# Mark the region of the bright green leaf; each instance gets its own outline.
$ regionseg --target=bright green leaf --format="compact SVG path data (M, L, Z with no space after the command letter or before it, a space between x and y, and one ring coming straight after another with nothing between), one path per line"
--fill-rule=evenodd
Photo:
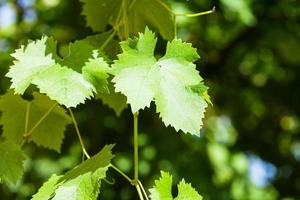
M176 186L178 186L178 194L176 198L173 198L172 193L172 176L167 172L165 172L161 171L161 177L160 179L155 181L155 186L149 190L150 194L150 199L153 200L202 200L202 196L198 194L198 192L190 185L192 184L186 183L183 178L180 183Z
M172 176L167 172L161 171L161 177L159 180L155 180L155 185L153 188L149 189L150 194L150 198L153 200L161 200L159 199L168 200L173 200L172 194L171 189L172 191Z
M55 192L55 197L51 200L67 200L65 199L72 200L97 200L98 195L99 193L100 181L103 177L104 179L106 175L107 168L101 168L96 171L96 172L92 174L91 172L87 173L86 173L75 178L64 183L60 186L58 188Z
M93 58L89 59L89 61L85 63L84 67L82 69L82 73L85 79L91 83L93 84L93 85L96 89L98 93L108 93L109 91L107 85L108 83L107 78L109 77L108 73L110 69L107 63L100 57L98 57L98 53L95 51L93 55Z
M46 70L56 63L52 60L51 54L45 55L46 46L45 43L48 37L43 37L42 39L35 42L30 42L26 47L22 46L18 49L12 55L16 60L14 61L14 65L10 67L9 72L5 75L10 78L12 83L11 88L14 88L15 92L19 94L23 94L27 87L31 84L35 77L37 75Z
M19 146L9 140L0 138L0 180L4 180L13 183L15 183L22 177L23 173L23 163L25 159L25 158L24 154Z
M61 177L54 174L50 178L47 182L45 182L35 195L34 194L31 200L46 200L51 198L53 193L54 193L58 186L59 186L59 182L58 181Z
M178 185L178 196L174 199L177 200L202 200L202 196L192 187L190 183L186 183L184 179L183 180L182 179Z
M117 56L119 59L115 61L112 67L112 72L115 76L112 80L115 84L116 91L123 93L127 98L127 100L131 107L133 113L150 105L150 102L154 100L161 117L166 126L171 125L177 130L181 130L186 133L190 133L199 136L202 125L202 120L207 104L205 100L209 100L206 87L195 66L192 62L199 58L199 56L194 48L189 43L185 43L180 40L174 40L167 45L166 55L157 61L153 55L156 43L155 35L146 28L145 33L139 35L139 38L131 39L121 43L123 53Z
M70 54L63 59L59 58L56 54L56 44L52 38L45 37L40 40L28 44L26 48L23 46L19 49L11 56L15 57L14 65L10 67L10 69L6 76L10 77L12 82L11 88L14 88L16 93L22 94L31 83L37 85L41 92L47 94L50 98L67 107L75 107L79 104L84 102L86 99L91 97L95 91L94 86L83 78L82 74L64 66L62 67L54 61L67 65L76 70L81 72L81 69L90 56L92 58L92 51L93 47L86 42L82 41L70 45ZM56 60L52 59L52 55ZM44 54L48 53L48 55Z
M73 70L66 67L62 67L58 65L53 65L52 67L40 74L33 80L33 84L37 85L41 93L47 94L50 98L67 107L75 107L79 104L84 102L87 98L92 97L95 90L92 84L85 80L81 74Z

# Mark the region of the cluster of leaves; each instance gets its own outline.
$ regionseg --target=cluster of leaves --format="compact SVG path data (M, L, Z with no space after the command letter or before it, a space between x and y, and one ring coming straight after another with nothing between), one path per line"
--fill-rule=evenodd
M156 104L157 111L166 126L170 125L179 131L199 136L205 109L210 102L206 87L194 63L199 57L195 48L179 39L175 39L168 43L165 55L157 59L154 53L157 40L154 33L149 30L146 25L158 30L163 38L170 40L174 37L174 13L167 8L160 0L153 1L145 0L114 1L113 3L107 0L94 1L83 0L83 13L86 17L87 23L94 31L104 31L107 25L111 25L119 34L119 38L124 39L130 34L138 34L138 37L120 42L121 52L113 62L109 58L104 50L118 48L119 44L113 39L115 31L110 31L88 37L70 44L68 54L62 57L58 52L57 42L52 38L44 36L40 40L32 41L16 50L12 55L14 61L6 76L11 79L11 90L0 97L0 110L2 114L0 122L3 127L3 137L0 141L0 149L3 155L0 164L0 180L16 183L23 173L23 164L25 157L21 147L28 142L32 142L40 146L60 152L65 130L73 117L68 115L65 108L70 109L83 103L94 96L115 110L118 116L129 103L133 114L149 106L152 101ZM106 172L111 165L113 145L107 145L97 154L60 176L54 175L47 181L33 197L33 200L46 199L97 199L101 180L106 177ZM171 191L172 183L172 178L168 173L162 172L162 177L150 191L152 199L173 199ZM191 186L183 180L178 185L178 196L174 199L203 199ZM21 98L30 85L34 85L40 91L27 95L28 99ZM149 10L142 9L145 4L149 5ZM153 15L152 10L156 10L157 14ZM144 34L139 32L145 29Z
M166 125L171 125L177 130L181 129L185 133L198 134L202 124L201 120L207 105L205 98L208 102L207 88L203 83L193 63L199 56L194 48L189 44L176 39L168 43L165 55L157 61L153 54L156 43L155 34L146 28L145 33L136 38L121 42L122 52L110 67L103 57L99 57L99 50L88 47L92 47L85 41L76 42L70 45L69 55L61 59L56 52L56 44L52 38L45 37L20 48L12 56L16 59L7 74L12 83L11 88L18 94L23 94L28 87L32 84L36 85L41 94L34 92L32 101L28 101L10 91L0 98L0 109L3 113L1 121L6 139L2 141L3 146L13 143L2 161L7 163L5 168L0 171L3 178L15 182L22 174L22 164L24 157L20 147L16 145L30 141L42 146L59 152L64 134L65 126L70 123L70 119L63 108L56 103L68 108L74 107L88 99L96 93L112 98L112 103L120 100L113 98L119 95L113 91L113 87L108 85L108 79L110 75L114 76L112 80L116 91L125 95L133 113L150 105L151 100L156 103L157 109ZM71 190L75 189L74 197L68 197L69 199L87 196L96 198L98 194L99 180L104 177L112 156L104 155L109 158L104 168L98 169L100 164L97 160L98 156L92 158L81 164L63 176L54 176L41 189L39 193L35 195L34 199L50 199L55 192L53 199L62 199ZM79 48L83 51L89 48L89 54L79 55L74 49ZM13 174L6 174L6 168L12 168ZM180 192L185 185L182 181L179 187ZM77 172L70 178L64 178L75 171ZM11 158L17 161L12 163ZM114 96L109 96L111 91ZM182 112L181 116L176 114ZM10 106L13 102L14 106ZM151 195L156 199L155 195Z

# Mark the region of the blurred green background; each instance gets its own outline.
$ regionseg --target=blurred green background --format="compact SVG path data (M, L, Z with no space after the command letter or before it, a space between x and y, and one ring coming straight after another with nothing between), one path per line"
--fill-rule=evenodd
M140 177L146 188L150 188L161 170L170 171L176 182L183 178L190 183L208 200L271 200L275 199L290 200L300 199L300 92L299 88L300 78L300 1L296 0L185 0L169 0L169 4L177 13L191 13L208 10L216 5L216 13L196 18L179 17L177 21L178 25L178 37L190 42L197 48L202 58L196 63L201 75L210 88L209 92L213 103L206 112L206 116L200 138L180 133L176 133L174 129L165 127L155 112L154 106L140 113ZM4 76L12 62L10 55L14 50L29 39L36 39L46 34L57 39L63 50L68 42L83 38L92 34L92 30L86 27L84 17L80 15L82 5L76 0L0 0L0 93L4 94L11 83ZM85 141L91 154L98 152L104 144L117 143L114 151L117 155L114 161L116 165L127 173L132 174L132 116L128 108L118 117L100 101L91 100L77 108L75 114ZM44 181L54 173L59 174L73 167L81 161L82 155L73 126L69 126L61 154L40 148L32 144L25 147L28 158L25 164L26 174L17 185L0 185L0 200L30 199ZM108 180L116 179L114 185L103 183L101 199L137 199L136 191L121 177L110 170ZM166 42L160 39L159 47L163 50Z

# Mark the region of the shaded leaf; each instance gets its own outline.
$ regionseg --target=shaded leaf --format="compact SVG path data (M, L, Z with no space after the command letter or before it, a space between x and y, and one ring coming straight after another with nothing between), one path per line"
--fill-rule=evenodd
M2 180L10 182L15 184L22 176L24 172L23 165L25 158L24 154L20 147L13 142L10 142L12 141L6 139L0 138L0 178L1 182Z

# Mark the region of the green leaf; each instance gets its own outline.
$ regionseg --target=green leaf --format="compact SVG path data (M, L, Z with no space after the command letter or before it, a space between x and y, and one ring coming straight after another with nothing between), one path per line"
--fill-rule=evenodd
M121 4L121 0L116 0L112 1L108 0L96 0L98 1L92 0L81 0L82 4L83 2L82 15L86 16L87 25L93 29L95 31L104 31L106 27L107 23L108 24L114 25L116 16Z
M19 95L14 95L12 91L10 91L0 97L0 110L2 113L0 120L0 122L3 127L3 136L13 141L18 144L22 142L24 131L25 133L25 124L26 108L28 103L29 102L25 100Z
M12 55L16 60L14 61L14 65L11 66L8 73L5 75L11 79L12 83L11 88L14 88L15 92L19 94L23 94L28 86L30 85L35 76L46 70L56 63L54 61L51 56L51 54L45 55L46 48L45 44L47 37L43 37L42 39L35 42L30 42L27 46L23 46L15 51Z
M203 199L201 195L192 187L190 183L186 183L184 179L178 184L178 196L174 199L177 200L201 200Z
M74 43L70 43L69 46L69 51L67 56L66 56L62 59L60 59L58 63L62 66L66 66L78 72L79 73L81 73L82 69L82 68L89 59L92 58L93 52L95 48L88 43L88 42L82 40L80 41L75 41Z
M151 101L155 101L159 113L166 126L170 125L174 127L176 131L181 130L186 133L190 133L199 136L202 125L202 120L207 104L205 100L209 100L206 87L195 66L192 62L199 58L199 56L191 44L185 43L180 40L174 40L168 44L166 54L158 62L153 55L155 49L156 41L154 34L146 28L145 33L139 35L139 38L131 39L121 43L123 53L118 55L119 60L116 60L112 66L112 72L115 76L112 81L115 85L116 91L123 93L127 98L127 100L131 107L133 113L150 105Z
M108 86L107 88L108 83L107 78L109 77L108 73L110 69L107 63L100 57L98 57L98 53L95 51L93 55L93 58L86 62L82 70L83 75L86 80L93 84L93 85L96 89L98 93L108 93L109 91Z
M117 54L120 53L120 47L119 42L115 39L114 38L110 39L110 40L102 50L101 48L102 46L108 39L113 33L112 29L111 31L107 31L100 34L92 35L88 36L84 39L82 40L86 41L96 49L103 51L111 59L115 59ZM99 55L103 56L105 58L102 54Z
M150 194L150 199L153 200L202 200L202 196L198 194L198 193L188 182L187 184L183 178L180 183L177 185L178 189L178 194L176 198L173 198L172 193L172 176L167 172L165 172L161 171L161 177L160 179L155 181L155 186L149 190Z
M54 174L50 178L47 182L45 182L35 195L34 194L31 200L45 200L50 199L57 188L60 185L58 181L61 177Z
M61 147L64 136L64 134L67 125L71 123L71 119L66 113L64 109L56 104L56 102L50 100L47 96L37 93L33 93L34 99L31 101L29 113L29 130L31 130L38 121L42 117L51 109L54 108L46 117L37 127L32 133L29 138L29 141L32 141L38 145L60 152Z
M22 177L23 173L23 163L25 159L25 158L24 154L19 146L9 140L4 139L0 138L0 180L2 180L10 182L15 183Z
M129 40L121 44L121 46L123 53L117 56L119 58L112 66L112 72L115 76L112 81L115 83L116 92L120 92L126 95L128 103L131 105L132 112L134 113L143 108L149 107L151 102L154 97L157 85L159 82L160 73L159 75L159 68L153 55L154 50L155 46L156 40L153 33L146 28L145 34L140 34L140 38L132 48Z
M67 107L75 107L79 104L84 102L88 97L88 99L92 97L95 90L94 86L86 80L85 80L81 74L73 70L66 67L62 67L58 65L54 65L45 71L41 74L37 75L33 82L39 88L41 93L47 94L50 98Z
M109 90L109 94L103 93L99 93L96 95L96 99L99 99L105 104L112 109L113 109L117 116L120 116L123 110L127 108L127 100L125 96L119 92L115 92L115 88L111 85L109 84L108 86Z
M166 200L171 200L173 199L171 191L172 189L172 176L167 172L161 171L161 177L159 180L155 180L155 185L153 188L149 189L150 194L150 198L153 200L157 200L161 199Z
M0 109L2 112L1 123L3 126L3 136L12 140L17 143L21 143L24 134L30 133L29 141L32 141L38 145L60 152L62 141L64 137L65 126L71 122L69 116L65 112L65 110L57 105L56 102L52 101L47 97L43 95L37 93L33 93L33 97L34 97L32 101L27 101L23 99L18 95L15 95L10 91L4 95L0 99ZM25 131L26 113L28 109L28 119L27 132ZM41 119L45 115L47 116L40 122ZM37 124L40 121L38 125Z
M58 188L55 192L55 197L51 200L67 200L65 199L72 200L97 200L98 195L99 193L100 181L103 177L104 179L106 175L107 168L100 168L94 173L86 173L66 182L60 186Z
M62 176L53 176L39 189L38 193L33 196L33 200L46 200L52 198L54 200L66 200L64 199L73 200L82 200L80 199L89 200L96 200L99 193L100 181L106 176L106 172L110 165L111 160L114 156L111 151L114 145L106 145L101 151L92 157L86 160L66 173Z
M11 88L14 88L16 93L23 94L26 89L31 83L37 85L41 92L47 94L50 98L67 107L75 107L79 104L84 102L86 99L91 97L96 90L92 84L85 80L81 74L69 68L60 66L54 62L59 62L63 64L68 65L78 71L80 71L84 64L92 54L92 47L86 42L76 42L70 45L70 54L66 58L62 59L57 56L55 51L56 49L56 44L52 38L43 37L42 39L28 44L26 48L23 46L19 49L11 56L15 57L14 65L10 67L10 69L6 76L10 77L12 82ZM55 56L53 56L56 60L52 59L52 54ZM48 53L48 55L44 54Z
M67 172L65 174L60 180L60 181L73 179L80 175L90 172L93 173L100 168L104 168L108 167L111 161L111 160L114 156L111 151L114 145L105 145L102 150L98 153L87 160L86 160L80 164L78 166Z
M156 29L164 38L169 40L173 39L174 35L174 15L164 6L164 2L160 0L137 0L139 1L132 0L128 0L128 7L127 5L128 13L128 23L129 33L136 34L143 31L147 25L151 27ZM116 0L112 1L108 0L81 0L83 3L83 9L82 14L86 17L87 25L95 31L104 31L108 24L113 26L118 24L118 20L123 19L118 17L120 9L122 2L121 0ZM119 29L123 30L124 26ZM155 11L155 14L152 12Z
M157 111L159 112L162 119L166 126L171 125L175 128L176 131L180 130L199 136L200 134L200 129L202 126L202 119L204 116L205 109L207 105L204 98L191 90L189 87L197 84L201 84L202 78L199 76L194 64L188 62L181 59L167 59L159 61L161 68L161 75L160 90L155 97L155 102L157 107Z

